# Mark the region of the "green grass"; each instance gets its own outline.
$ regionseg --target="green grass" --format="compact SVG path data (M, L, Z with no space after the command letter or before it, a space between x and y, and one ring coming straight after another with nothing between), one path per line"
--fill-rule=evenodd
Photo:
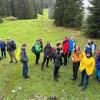
M60 78L58 83L53 80L53 66L52 62L50 62L48 70L46 67L45 70L43 72L40 70L43 56L42 55L44 54L41 54L41 58L38 66L35 65L35 58L34 54L31 53L31 48L37 39L42 38L43 40L44 46L48 40L49 41L55 46L55 45L58 41L62 41L65 36L69 36L68 37L75 35L79 35L76 39L77 44L78 44L83 48L87 39L87 38L84 37L80 31L76 31L71 29L66 29L62 27L56 27L53 23L53 21L48 19L47 16L48 16L46 12L45 16L39 16L37 20L24 20L10 21L6 21L2 24L0 24L0 37L6 40L8 38L10 38L16 41L18 50L23 42L27 44L27 51L29 58L29 74L31 78L27 80L23 79L22 74L22 66L20 62L17 64L10 64L9 61L9 57L7 54L7 59L0 61L0 97L4 96L3 97L3 100L26 100L33 99L38 100L34 97L37 95L38 95L42 96L42 100L46 100L43 98L47 97L51 97L49 96L56 95L58 99L59 100L61 100L61 97L64 97L64 100L99 100L100 98L100 84L96 82L93 78L93 76L90 80L90 83L87 90L83 92L81 90L77 85L79 84L80 80L80 72L78 75L78 80L75 82L74 82L70 80L72 76L72 62L70 61L68 65L69 66L62 66L60 70L60 74L62 77ZM100 42L100 40L95 40L95 41L98 45ZM21 86L22 90L18 90L18 86L19 87ZM17 90L16 91L15 93L10 92L13 90ZM16 52L18 51L17 49Z

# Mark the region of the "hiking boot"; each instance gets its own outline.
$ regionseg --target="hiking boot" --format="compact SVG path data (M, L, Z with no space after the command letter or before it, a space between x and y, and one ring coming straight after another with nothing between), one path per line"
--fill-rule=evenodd
M58 77L61 77L59 74Z
M30 76L26 76L25 79L31 78L30 77Z
M75 78L71 78L71 80L75 81L76 79Z
M100 80L97 80L98 83L100 83Z
M57 79L54 80L57 82L59 82L59 80Z
M8 63L13 63L13 61L11 61Z
M57 82L58 82L60 81L56 78L53 79Z
M82 91L85 91L87 88L87 86L83 86L85 87L82 87Z
M82 87L84 85L81 83L77 86Z
M19 62L17 61L14 63L17 64Z

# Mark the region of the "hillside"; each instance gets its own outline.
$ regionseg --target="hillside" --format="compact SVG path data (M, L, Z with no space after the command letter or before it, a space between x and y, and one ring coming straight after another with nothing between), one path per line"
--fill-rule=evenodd
M83 32L72 30L74 29L68 29L61 27L57 27L53 24L53 20L48 19L47 16L48 16L46 12L44 15L44 16L39 15L37 20L24 20L10 21L6 21L5 19L4 23L0 24L0 38L2 38L6 40L8 38L15 40L17 44L17 48L16 53L20 47L22 43L26 43L28 48L27 50L29 58L29 74L31 78L27 80L23 79L22 74L22 66L20 62L17 64L10 64L9 61L9 57L7 54L7 58L1 61L0 60L0 100L31 100L31 99L38 100L36 96L39 96L39 94L42 98L42 100L45 100L46 97L51 97L49 96L56 95L58 99L59 100L61 100L62 96L63 97L65 98L63 100L99 100L100 98L100 93L99 95L100 89L99 91L100 86L99 82L98 84L94 79L94 75L90 80L91 84L90 84L88 89L84 92L82 92L78 85L80 81L80 73L78 73L78 80L74 82L71 80L72 76L72 62L70 59L68 66L62 66L60 70L60 72L61 78L60 78L58 83L53 80L53 65L51 61L48 70L46 67L45 70L43 72L40 70L42 61L42 53L40 62L38 66L35 65L35 57L33 53L31 52L31 48L37 39L42 38L40 39L43 39L44 46L48 40L51 44L55 46L55 45L58 41L62 41L65 36L69 36L68 37L75 35L73 36L76 36L76 43L81 46L82 50L83 48L86 40L87 40L82 33ZM98 45L100 42L100 40L95 40L95 41ZM2 96L4 98L2 99L1 98ZM15 92L13 91L11 90L15 90Z

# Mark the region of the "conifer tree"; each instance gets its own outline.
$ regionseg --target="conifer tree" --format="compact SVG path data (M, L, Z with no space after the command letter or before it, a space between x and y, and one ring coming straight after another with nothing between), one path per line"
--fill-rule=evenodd
M92 0L90 1L91 5L89 8L89 14L90 12L87 22L88 26L87 27L87 32L85 33L87 33L89 37L94 38L100 38L100 0Z

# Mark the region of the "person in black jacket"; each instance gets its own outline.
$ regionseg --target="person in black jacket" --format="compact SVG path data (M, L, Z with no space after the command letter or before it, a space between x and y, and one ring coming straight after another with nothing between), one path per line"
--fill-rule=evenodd
M58 73L59 70L62 63L62 56L61 43L57 43L57 48L54 54L54 80L57 81L58 81L59 74Z
M42 65L42 69L41 67L42 71L45 63L46 63L46 67L48 67L49 61L52 55L52 48L49 42L48 42L44 48L43 52L44 54L43 62Z
M26 44L23 44L21 48L20 54L20 58L23 65L23 76L25 79L30 78L28 75L28 57L26 53Z
M7 39L7 51L9 55L11 60L10 63L13 63L15 61L17 64L18 62L18 60L16 58L15 53L14 55L16 48L16 44L13 40Z

